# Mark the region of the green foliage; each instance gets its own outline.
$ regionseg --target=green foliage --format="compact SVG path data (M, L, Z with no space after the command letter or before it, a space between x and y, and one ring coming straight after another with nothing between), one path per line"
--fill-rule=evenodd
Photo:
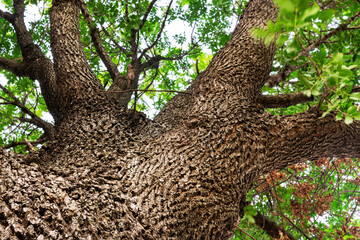
M287 81L280 84L280 89L271 90L265 86L263 90L270 94L288 93L302 91L308 96L313 96L317 105L319 105L324 112L323 117L332 111L338 111L337 120L345 119L345 122L349 124L355 120L360 119L360 113L354 106L359 100L358 94L352 92L354 86L358 85L359 81L359 64L358 53L359 47L360 31L356 29L353 31L341 31L329 39L324 40L325 43L310 49L309 51L305 49L311 46L316 40L324 38L326 33L334 31L339 25L347 22L349 18L358 11L359 3L352 1L345 1L339 6L335 5L331 8L325 8L321 10L318 4L313 1L303 1L293 0L289 1L277 0L276 2L279 7L279 19L275 24L269 20L266 29L254 28L251 32L253 36L264 40L267 45L274 41L275 37L279 50L275 58L275 65L280 66L273 70L276 71L288 66L298 67L306 65L290 75ZM360 24L358 20L351 24L356 27ZM291 107L292 110L298 107Z

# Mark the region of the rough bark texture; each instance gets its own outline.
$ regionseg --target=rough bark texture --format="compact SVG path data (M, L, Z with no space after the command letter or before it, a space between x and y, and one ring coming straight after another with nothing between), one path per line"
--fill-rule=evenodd
M360 157L359 122L349 126L335 121L332 114L319 120L317 112L307 112L293 116L271 116L257 102L260 91L269 74L276 48L271 44L267 48L262 42L251 37L248 31L254 27L265 27L268 20L276 21L277 7L269 0L254 0L250 1L230 41L214 58L209 66L188 89L186 94L180 94L172 99L153 122L141 114L120 108L109 101L101 86L87 63L81 46L78 28L79 5L72 1L54 0L51 12L51 41L56 77L56 105L53 109L58 118L56 125L56 138L42 149L27 156L19 156L0 149L0 239L226 239L232 236L235 227L242 216L246 193L259 176L275 169L281 169L290 164L320 157L337 156Z

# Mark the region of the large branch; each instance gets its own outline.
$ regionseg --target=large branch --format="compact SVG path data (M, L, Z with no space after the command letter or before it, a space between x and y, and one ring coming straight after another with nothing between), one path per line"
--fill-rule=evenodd
M187 115L196 114L197 111L209 111L217 109L223 104L228 102L231 107L236 108L236 101L242 102L247 101L249 106L255 102L270 72L274 55L276 51L276 47L274 43L267 45L261 40L253 38L250 32L254 27L266 28L269 20L276 22L278 11L276 5L270 0L264 1L249 1L245 9L242 17L234 31L228 44L217 53L212 60L207 69L200 74L186 91L193 95L185 94L179 95L171 99L155 119L155 121L166 122L170 125L176 124ZM207 109L194 107L200 103L205 105L209 103ZM167 121L170 115L176 116L171 118L179 121ZM231 100L224 99L229 95L233 96Z
M295 240L296 238L291 235L291 234L284 230L284 228L280 226L275 222L260 213L258 213L254 218L256 225L257 225L261 228L268 234L272 237L274 238L278 238L278 239L282 236L278 233L281 232L285 235L291 240Z
M23 0L13 0L13 6L14 12L13 14L6 12L0 11L0 16L10 23L11 23L16 33L18 43L22 53L23 59L22 63L15 63L8 59L2 58L0 60L0 67L4 69L12 72L18 76L24 76L39 80L40 85L45 101L50 112L56 121L60 117L59 115L56 97L56 80L52 62L47 58L45 56L38 45L34 44L31 34L27 29L24 20L25 5Z
M92 70L87 60L80 37L79 22L79 7L75 1L67 1L55 0L50 10L50 23L51 29L50 33L51 39L51 46L58 86L58 96L61 101L61 113L64 115L68 115L70 110L85 105L93 106L97 104L99 100L99 92L103 90L103 87Z
M284 167L308 160L316 160L322 157L339 157L360 158L360 122L356 121L348 126L344 121L335 121L335 113L333 113L321 118L321 113L311 108L309 111L289 116L288 115L280 116L272 116L273 120L271 129L269 133L267 149L267 156L264 169L266 173L278 169L283 169Z
M14 61L6 58L0 57L0 68L11 72L18 76L26 76L26 75L23 68L20 63Z
M258 102L263 105L264 108L285 108L290 106L308 102L314 101L314 97L305 95L303 92L296 92L294 93L283 94L273 95L260 95L258 99ZM351 93L358 92L360 91L360 86L354 86L352 89Z
M272 95L263 95L259 96L258 101L266 108L285 108L294 105L307 102L310 102L314 100L313 96L310 96L310 97L306 95L302 92L297 92L295 93L286 94Z

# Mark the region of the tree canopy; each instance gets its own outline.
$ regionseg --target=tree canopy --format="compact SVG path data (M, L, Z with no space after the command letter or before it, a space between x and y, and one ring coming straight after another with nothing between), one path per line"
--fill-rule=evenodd
M117 99L119 105L155 116L175 94L181 94L205 70L213 56L229 41L233 28L241 18L247 1L219 0L195 0L161 1L135 0L119 1L77 0L81 12L79 24L82 42L88 63L105 89L104 93ZM274 59L271 73L262 89L263 94L258 101L266 107L269 112L275 115L290 115L303 112L311 108L319 113L319 119L335 112L336 120L350 124L360 120L359 102L360 101L360 0L274 0L279 10L278 21L269 20L266 28L254 27L251 31L252 37L270 46L275 40L277 49ZM323 158L316 161L291 166L281 171L275 171L259 178L247 197L249 205L233 239L270 239L276 237L280 239L360 239L360 214L358 208L360 201L360 168L358 160L347 158ZM23 55L27 51L19 39L27 39L34 42L47 57L52 60L49 16L51 1L29 0L2 0L0 7L0 73L5 77L0 80L0 145L17 153L30 153L53 139L53 127L57 119L55 114L51 120L41 86L36 75L23 68L24 60L32 59ZM122 84L124 78L133 79L125 88ZM14 21L14 15L22 15L23 22Z

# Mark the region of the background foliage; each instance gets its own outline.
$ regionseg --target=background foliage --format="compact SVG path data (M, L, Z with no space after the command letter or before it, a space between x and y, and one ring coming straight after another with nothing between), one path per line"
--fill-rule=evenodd
M301 92L308 100L290 107L267 109L273 114L294 114L315 106L323 112L323 116L334 110L338 112L337 119L350 124L355 120L360 120L360 114L357 103L360 99L359 85L360 47L360 0L276 0L279 10L279 20L275 23L269 21L267 29L253 29L252 35L268 44L276 39L278 47L269 81L263 88L263 94L271 95L296 93ZM133 54L130 41L132 31L138 30L137 41L139 51L152 47L143 57L144 62L159 55L164 59L145 68L141 74L138 89L182 91L204 70L215 53L229 40L231 31L238 21L247 1L217 0L200 0L156 1L145 22L141 22L151 2L147 0L129 0L125 1L107 0L91 0L85 2L93 20L92 26L98 28L105 48L124 76ZM360 239L360 218L358 208L360 197L359 161L355 159L320 159L315 162L292 166L280 172L274 172L260 179L248 195L249 206L241 223L235 233L234 239L271 239L272 237L255 224L254 216L260 213L268 217L284 229L281 239L329 239ZM0 145L24 154L30 150L25 140L39 147L45 142L42 129L32 124L29 119L36 115L51 121L37 82L27 78L20 78L4 70L0 70L2 75L0 97ZM49 31L49 15L50 1L28 0L26 6L26 22L34 40L47 56L51 58ZM85 18L81 16L80 27L84 49L91 67L107 89L112 83L110 76L97 53ZM145 112L152 118L176 93L169 92L141 92L130 102L129 107ZM0 56L20 62L22 58L14 30L5 20L0 18ZM1 0L1 9L12 12L12 0Z

